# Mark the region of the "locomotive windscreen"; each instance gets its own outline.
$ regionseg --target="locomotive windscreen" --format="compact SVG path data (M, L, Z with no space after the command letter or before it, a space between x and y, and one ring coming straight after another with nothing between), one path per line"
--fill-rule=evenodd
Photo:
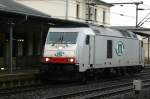
M52 44L50 43L55 44L75 44L76 42L77 37L78 33L76 32L49 32L47 37L46 44Z

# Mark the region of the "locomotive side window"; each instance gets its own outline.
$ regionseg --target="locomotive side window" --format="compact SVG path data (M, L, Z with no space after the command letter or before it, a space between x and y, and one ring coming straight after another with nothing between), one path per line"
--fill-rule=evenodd
M141 47L143 47L143 41L141 41Z
M85 42L87 46L90 42L90 36L88 35L87 34Z
M107 58L112 58L112 40L107 40Z

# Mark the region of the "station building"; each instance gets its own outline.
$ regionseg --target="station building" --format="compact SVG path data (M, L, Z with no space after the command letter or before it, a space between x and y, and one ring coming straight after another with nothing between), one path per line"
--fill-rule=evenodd
M52 17L57 18L71 20L77 21L84 22L92 23L100 25L106 25L104 26L110 25L110 7L112 7L112 5L107 3L100 0L14 0L16 1L30 7L45 13L52 16Z

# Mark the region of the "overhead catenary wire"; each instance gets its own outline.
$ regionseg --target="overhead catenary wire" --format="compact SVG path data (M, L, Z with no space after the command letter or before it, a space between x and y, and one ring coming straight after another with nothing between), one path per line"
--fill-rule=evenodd
M145 22L149 22L150 18L150 13L149 13L139 22L138 26L142 26Z

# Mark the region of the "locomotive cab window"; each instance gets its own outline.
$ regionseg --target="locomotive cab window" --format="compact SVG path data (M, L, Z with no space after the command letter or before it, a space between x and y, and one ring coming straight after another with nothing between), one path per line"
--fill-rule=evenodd
M112 40L107 40L107 58L112 58Z
M58 44L56 43L63 44L75 44L76 42L78 33L76 32L49 32L48 35L46 42L46 44Z

